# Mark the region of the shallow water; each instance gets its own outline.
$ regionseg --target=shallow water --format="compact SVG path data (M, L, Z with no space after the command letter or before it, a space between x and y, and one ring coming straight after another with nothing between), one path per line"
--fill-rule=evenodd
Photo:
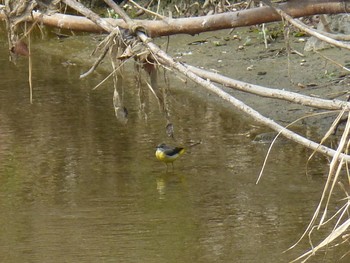
M66 59L36 53L33 59L34 104L29 103L27 59L21 58L16 66L8 62L7 55L2 48L0 75L0 262L288 262L308 248L307 242L286 253L282 253L298 239L309 222L319 199L324 182L324 162L319 158L308 167L309 176L304 175L308 154L303 148L290 143L277 145L272 152L260 184L255 185L268 145L255 143L245 134L253 124L243 115L206 98L212 97L204 93L199 97L170 85L168 101L176 142L165 134L166 121L154 98L148 93L145 102L145 110L141 111L133 72L127 72L124 82L125 104L130 115L127 125L119 123L115 116L112 102L113 88L111 80L96 90L91 89L109 73L102 72L80 81L78 75L89 67L61 65ZM156 145L163 142L175 145L186 145L199 141L203 143L188 150L168 173L164 164L157 162L154 155ZM324 262L333 262L341 256L330 250Z

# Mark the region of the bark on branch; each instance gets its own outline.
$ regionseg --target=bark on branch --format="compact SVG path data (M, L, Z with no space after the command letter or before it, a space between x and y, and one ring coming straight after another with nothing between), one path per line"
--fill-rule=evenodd
M284 90L285 89L274 89L265 87L236 80L223 76L219 74L204 70L190 65L186 65L192 72L203 78L237 90L264 97L283 100L306 106L313 107L321 109L329 110L333 110L350 109L350 104L344 101L333 99L335 100L330 100L312 97L297 93Z
M157 21L149 20L132 20L136 25L145 29L145 30L150 37L155 37L166 36L176 34L190 34L192 35L208 31L212 31L253 25L277 21L281 21L281 17L272 7L260 7L251 9L199 17L173 19L169 18ZM121 19L100 18L100 24L96 24L84 17L69 15L58 14L48 15L43 15L39 12L33 12L33 15L27 17L27 21L39 20L43 24L50 26L77 31L96 32L106 31L103 25L103 21L107 22L113 26L118 26L122 28L128 28L127 24ZM294 18L319 14L328 14L345 13L350 12L350 2L341 0L308 0L302 1L292 0L275 6ZM5 17L0 4L0 18L4 19Z

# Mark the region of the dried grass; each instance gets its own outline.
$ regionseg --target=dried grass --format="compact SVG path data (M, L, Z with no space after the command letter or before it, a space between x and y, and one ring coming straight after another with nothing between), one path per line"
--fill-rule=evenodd
M306 252L291 262L305 262L318 252L323 249L330 247L332 245L337 246L343 243L350 238L347 234L350 223L349 213L350 201L349 195L345 189L344 185L340 181L340 177L341 171L345 170L347 174L349 187L350 185L348 163L343 159L339 157L341 153L347 153L350 145L349 135L350 131L350 113L347 111L347 121L346 126L342 134L335 154L330 163L327 179L318 205L308 226L298 241L291 247L289 249L294 248L307 234L309 237L309 241L311 248ZM343 191L346 197L342 200L346 203L334 213L329 216L330 204L335 193L337 183ZM324 228L329 224L333 224L333 227L330 233L325 237L315 246L313 246L311 235L314 231L318 231ZM338 122L345 112L343 110L339 115L323 138L321 143L325 141L334 130ZM341 239L343 237L345 241Z

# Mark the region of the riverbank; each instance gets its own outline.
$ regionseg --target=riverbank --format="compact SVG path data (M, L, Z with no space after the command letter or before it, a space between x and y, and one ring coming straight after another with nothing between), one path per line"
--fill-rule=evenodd
M231 32L228 30L206 33L194 36L180 35L170 38L167 52L179 61L219 73L228 77L250 83L273 88L286 90L321 98L346 100L349 83L347 72L339 67L336 63L346 65L350 63L350 55L336 48L325 49L319 53L302 51L308 37L291 37L289 43L292 51L289 55L286 48L286 42L282 36L277 37L265 46L262 33L255 28L247 28ZM86 72L96 60L97 56L89 56L104 36L98 35L83 34L64 38L48 37L46 41L36 41L33 47L33 57L38 51L62 55L62 66L69 67L80 67L82 72ZM285 125L300 118L322 112L319 110L278 100L269 99L233 90L227 89L227 91L264 115ZM325 115L308 117L297 123L300 125L309 124L321 134L327 130L336 114ZM173 78L171 89L180 90L196 94L214 102L222 103L213 96L208 96L208 92L197 88L191 83L184 84L179 78ZM110 64L107 60L98 67L95 74L106 74L112 70ZM134 73L133 61L125 64L125 74ZM165 49L167 45L168 38L163 38L154 40Z

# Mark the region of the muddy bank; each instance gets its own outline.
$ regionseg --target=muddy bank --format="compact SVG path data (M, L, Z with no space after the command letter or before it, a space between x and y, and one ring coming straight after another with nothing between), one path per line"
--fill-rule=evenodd
M303 51L306 38L292 38L290 42L292 48L301 54L287 54L285 41L280 37L265 48L262 36L257 32L239 31L229 35L227 30L219 33L196 36L190 39L182 38L177 38L178 46L171 45L173 54L183 54L180 59L189 64L210 69L226 76L243 81L268 87L282 89L313 96L331 99L346 99L344 95L347 91L349 84L345 71L321 56L325 56L343 65L349 64L350 60L349 54L341 50L333 48L322 51L322 55ZM307 114L311 114L320 111L282 101L263 98L236 91L229 92L264 114L276 120L288 123ZM200 45L194 46L185 44L194 41L199 41ZM312 118L304 121L316 123L316 119Z
M331 99L337 98L345 100L349 85L348 73L330 60L335 60L338 64L346 65L350 63L350 53L336 48L332 48L322 51L321 54L303 51L307 37L291 37L290 42L291 49L298 51L288 55L286 48L286 42L282 36L272 41L265 47L263 35L256 29L244 29L231 32L228 30L206 33L194 36L180 35L170 38L168 53L180 61L220 73L231 78L268 87L282 89L313 96ZM33 46L34 52L46 52L62 56L62 66L69 67L80 67L83 74L94 62L97 56L89 56L104 36L100 35L83 35L60 38L54 37L50 34L45 41L37 39ZM319 110L278 100L269 99L228 89L226 90L263 114L279 122L287 124L301 117L319 112ZM298 125L308 124L318 129L323 134L334 118L334 114L305 118ZM190 83L184 85L180 79L175 77L170 88L187 90L191 89L191 93L198 94L208 100L219 101L213 96L208 96L208 92ZM107 59L94 74L105 74L112 69ZM128 62L126 66L126 75L132 75L134 71L133 62ZM167 38L155 40L164 50L167 45ZM324 56L330 58L325 60Z

